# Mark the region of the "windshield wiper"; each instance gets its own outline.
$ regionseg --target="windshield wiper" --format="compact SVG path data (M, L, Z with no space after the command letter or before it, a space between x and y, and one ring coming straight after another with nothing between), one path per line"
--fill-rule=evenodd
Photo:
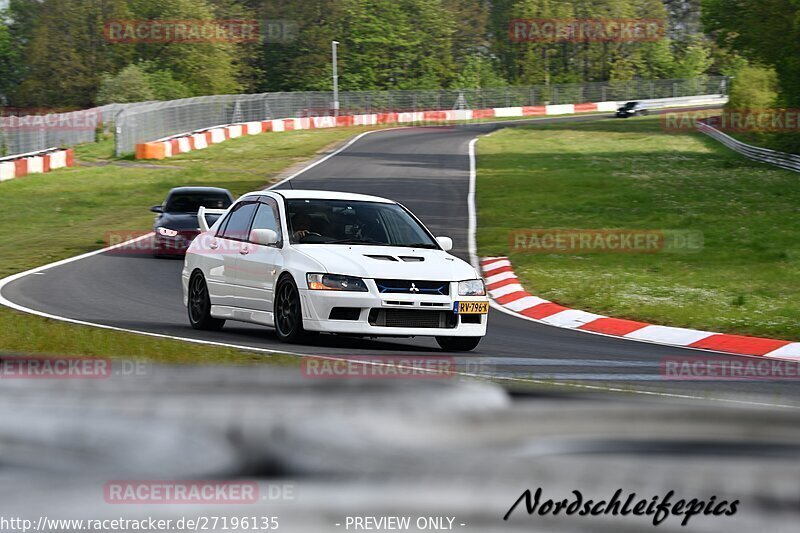
M436 249L439 247L438 246L432 243L411 243L413 244L409 244L397 245L399 246L417 248L432 249Z
M366 244L386 246L390 246L389 243L382 242L370 239L343 239L337 240L329 241L323 244Z
M439 247L432 243L422 243L400 244L387 243L370 239L342 239L340 240L329 241L323 244L363 244L383 246L390 246L403 247L418 248L435 249Z

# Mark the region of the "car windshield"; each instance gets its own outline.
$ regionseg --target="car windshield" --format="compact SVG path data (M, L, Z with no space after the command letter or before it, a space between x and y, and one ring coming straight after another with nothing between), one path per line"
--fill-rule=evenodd
M638 104L638 102L627 102L624 107L627 109L631 109L635 108Z
M165 209L166 212L177 212L194 213L198 211L200 206L204 206L208 209L225 209L230 206L231 202L230 198L223 193L205 192L189 192L183 193L173 193L168 199Z
M439 247L437 243L421 225L403 208L399 204L364 201L356 201L317 199L294 199L287 202L290 239L291 243L320 244L365 244L381 246L393 246L427 248L435 249Z

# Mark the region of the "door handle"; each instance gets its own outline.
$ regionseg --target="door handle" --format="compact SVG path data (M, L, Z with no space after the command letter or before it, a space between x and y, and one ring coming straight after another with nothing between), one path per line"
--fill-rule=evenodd
M245 255L249 254L249 249L246 247L242 247L240 250L240 254Z
M218 241L215 240L211 242L209 246L212 249L217 249L218 247Z

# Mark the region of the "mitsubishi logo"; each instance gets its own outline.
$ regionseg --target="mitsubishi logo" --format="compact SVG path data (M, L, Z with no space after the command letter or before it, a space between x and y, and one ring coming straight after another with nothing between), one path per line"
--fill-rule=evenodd
M412 282L411 285L410 289L409 287L409 292L418 292L421 290L416 287L415 283Z

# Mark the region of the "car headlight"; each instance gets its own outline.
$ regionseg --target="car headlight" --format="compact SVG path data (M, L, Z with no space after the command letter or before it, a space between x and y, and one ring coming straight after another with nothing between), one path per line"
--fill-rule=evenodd
M168 237L173 237L178 235L178 231L163 227L158 227L157 230L160 235Z
M459 296L486 296L486 291L484 283L482 279L475 279L473 280L460 281L458 284L458 292Z
M314 290L333 290L344 291L367 292L367 287L362 278L332 274L309 273L307 275L308 288Z

